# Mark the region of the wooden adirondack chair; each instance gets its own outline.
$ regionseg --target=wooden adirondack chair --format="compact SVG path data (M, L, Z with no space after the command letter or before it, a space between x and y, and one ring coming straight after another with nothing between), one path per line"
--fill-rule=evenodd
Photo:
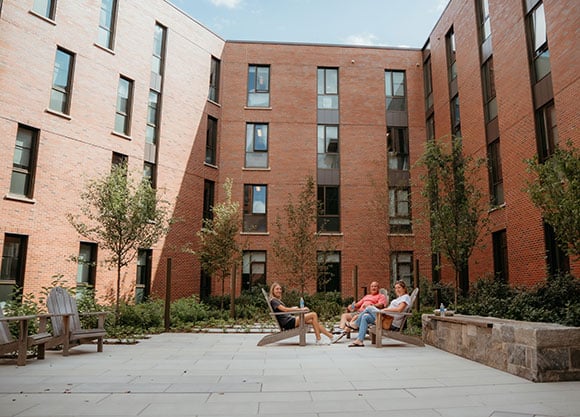
M307 310L302 310L290 313L298 315L299 319L299 326L293 329L287 330L281 328L277 319L276 316L282 314L289 314L287 313L280 313L273 310L268 293L262 288L262 292L270 311L270 315L274 320L279 330L279 332L269 334L265 336L258 342L257 346L262 346L273 343L293 337L299 336L299 346L306 346L306 335L309 326L305 325L304 316Z
M5 317L0 307L0 354L4 354L17 352L17 365L22 366L26 365L28 351L32 346L37 346L37 359L45 359L45 348L58 342L58 338L47 331L47 322L49 315L37 315L15 316ZM29 335L28 331L30 323L35 320L39 320L39 331L35 334ZM9 322L18 322L19 331L17 340L12 335L9 328Z
M416 303L417 297L419 292L419 288L415 288L410 295L411 301L410 305L406 308L404 312L396 313L388 312L390 313L377 312L376 315L375 325L369 327L369 332L371 336L371 342L378 348L382 347L382 338L384 337L419 346L424 346L424 344L420 338L413 336L406 335L402 332L406 323L407 317L412 315L411 311ZM396 317L402 317L403 319L400 329L395 331L391 330L386 330L382 328L382 315L388 315Z
M68 327L68 337L63 342L63 355L68 356L70 347L82 344L90 343L94 340L97 340L97 352L103 352L103 339L106 334L104 327L106 312L99 312L83 313L83 315L94 315L98 316L98 323L97 328L89 329L82 329L79 314L77 307L76 300L62 287L54 287L50 292L47 299L47 308L49 312L57 315L50 318L55 335L63 335L67 333L66 323L60 315L65 314L69 314Z

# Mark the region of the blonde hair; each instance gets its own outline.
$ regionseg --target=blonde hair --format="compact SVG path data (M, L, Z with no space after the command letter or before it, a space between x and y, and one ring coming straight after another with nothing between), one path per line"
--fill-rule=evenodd
M275 298L277 298L273 295L273 291L276 286L282 286L277 282L273 282L270 287L269 294L270 299Z

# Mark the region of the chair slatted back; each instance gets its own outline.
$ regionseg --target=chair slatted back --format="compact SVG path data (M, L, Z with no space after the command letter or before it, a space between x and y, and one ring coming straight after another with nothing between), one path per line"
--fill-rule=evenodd
M385 306L383 307L388 307L389 303L389 295L388 291L384 288L381 288L379 291L379 293L385 296L386 301L385 302Z
M418 297L419 289L418 287L414 289L410 295L410 304L405 308L404 313L410 313L414 306ZM406 315L403 319L400 329L402 330L406 323L407 317Z
M4 321L0 321L0 344L6 344L14 341L9 328L8 322ZM1 307L0 310L0 318L4 317L4 315Z
M270 301L270 299L269 295L266 290L263 288L261 289L267 304L269 308L270 314L276 323L279 329L282 331L284 330L280 325L278 320L275 314L275 312Z
M71 333L80 330L81 326L79 316L75 299L69 294L65 288L61 287L54 287L50 292L47 301L47 308L50 314L70 314L69 323L69 329ZM56 335L60 335L64 334L64 326L62 317L51 317L51 319L53 330Z

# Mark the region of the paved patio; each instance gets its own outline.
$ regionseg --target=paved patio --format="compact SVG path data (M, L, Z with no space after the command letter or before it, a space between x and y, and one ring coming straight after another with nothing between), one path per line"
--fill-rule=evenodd
M30 360L25 367L17 367L14 362L0 360L0 416L160 416L224 416L375 417L514 417L541 416L580 417L580 382L534 383L433 348L394 344L378 349L369 346L349 349L346 342L328 346L315 346L313 334L308 334L306 347L297 347L297 339L263 347L256 347L260 334L211 334L166 334L156 335L135 345L105 345L104 353L97 353L95 346L87 345L75 348L68 358L57 352L48 352L45 361Z

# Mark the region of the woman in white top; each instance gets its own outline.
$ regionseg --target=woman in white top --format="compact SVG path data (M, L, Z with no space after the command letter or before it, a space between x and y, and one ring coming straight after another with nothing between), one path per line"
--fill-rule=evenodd
M406 285L404 281L399 280L395 282L395 291L397 298L391 301L388 307L380 310L373 306L367 307L363 313L361 313L355 322L355 326L358 327L358 333L357 338L348 347L364 347L364 339L369 326L375 323L376 311L401 313L411 304L411 300ZM398 315L394 315L391 327L392 330L399 330L403 317Z

